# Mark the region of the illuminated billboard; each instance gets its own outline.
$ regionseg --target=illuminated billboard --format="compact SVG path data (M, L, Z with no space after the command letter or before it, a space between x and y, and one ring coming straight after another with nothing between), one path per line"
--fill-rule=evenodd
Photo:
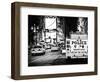
M45 29L56 29L56 18L54 17L46 17L45 20Z

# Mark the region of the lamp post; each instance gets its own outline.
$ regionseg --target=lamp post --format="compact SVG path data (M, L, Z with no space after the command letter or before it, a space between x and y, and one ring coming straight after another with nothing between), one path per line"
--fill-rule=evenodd
M35 27L31 26L31 41L33 42L31 42L33 45L34 39L33 35L34 31L33 33L34 28Z
M31 25L32 37L33 44L35 44L37 42L34 41L36 36L35 37L36 29L35 23L32 27ZM34 43L34 42L35 42L35 43Z

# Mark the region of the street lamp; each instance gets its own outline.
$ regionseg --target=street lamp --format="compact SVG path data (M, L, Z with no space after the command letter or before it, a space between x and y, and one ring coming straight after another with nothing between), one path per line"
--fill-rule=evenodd
M34 29L32 25L31 28L32 31Z

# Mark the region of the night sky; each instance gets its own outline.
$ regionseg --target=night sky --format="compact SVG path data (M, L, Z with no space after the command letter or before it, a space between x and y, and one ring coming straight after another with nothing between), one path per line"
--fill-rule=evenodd
M28 23L29 27L33 26L35 23L35 25L39 25L40 19L41 16L39 16L29 15L28 18Z
M76 32L77 31L77 27L78 17L64 17L65 21L65 28L66 32L65 30L66 37L70 37L70 33L71 31Z

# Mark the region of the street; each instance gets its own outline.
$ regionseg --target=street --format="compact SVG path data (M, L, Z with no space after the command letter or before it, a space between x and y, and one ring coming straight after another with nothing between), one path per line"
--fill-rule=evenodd
M57 59L63 57L65 58L65 55L61 55L60 52L61 51L58 51L52 52L48 50L49 51L45 51L47 52L43 55L39 56L31 56L30 61L30 65L29 63L30 67L32 65L40 65L38 66L45 65L50 65Z
M59 52L61 51L58 51L52 52L48 50L49 51L45 51L47 52L43 55L39 56L29 56L29 62L28 66L43 66L56 65L63 65L76 64L87 64L88 63L87 58L83 58L73 59L66 59L66 55L64 53L63 55Z

